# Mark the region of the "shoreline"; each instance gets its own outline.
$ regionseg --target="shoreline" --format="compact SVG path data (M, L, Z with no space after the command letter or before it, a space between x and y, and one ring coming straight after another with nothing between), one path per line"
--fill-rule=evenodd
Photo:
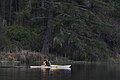
M59 61L61 62L55 61L51 61L52 65L53 64L59 65L57 64L61 65L65 65L72 64L70 65L75 64L120 64L120 62L113 62L105 61L107 62L99 61L93 61L95 62L91 61L67 61L65 62L61 61L63 62ZM3 65L43 65L41 64L37 64L39 63L37 62L42 63L42 61L37 61L33 63L28 64L24 63L21 63L21 61L0 61L0 66Z
M35 65L41 65L43 60L44 60L44 57L48 58L51 62L53 64L104 64L102 63L109 64L120 64L120 59L118 58L110 58L107 60L103 60L99 61L101 60L97 61L83 61L85 60L81 61L77 61L71 60L70 59L66 57L58 56L51 54L49 54L45 55L40 52L33 52L25 50L21 50L23 51L11 53L9 52L0 52L1 53L0 56L0 64L6 64L4 65L11 64L20 64Z

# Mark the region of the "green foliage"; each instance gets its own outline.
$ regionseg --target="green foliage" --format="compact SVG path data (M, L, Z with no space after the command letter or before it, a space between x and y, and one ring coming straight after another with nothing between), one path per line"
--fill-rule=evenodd
M100 17L96 15L95 14L95 13L89 10L79 7L79 5L78 4L68 3L61 3L61 5L59 5L57 9L59 14L59 15L56 16L53 23L55 25L53 25L55 32L54 30L55 35L54 40L54 44L56 43L61 46L62 50L66 54L72 59L77 60L99 60L106 59L108 56L108 52L109 54L111 53L109 47L109 43L107 43L103 40L105 39L101 39L102 33L106 32L111 34L112 33L115 31L112 25L108 23L104 23ZM108 10L108 4L104 2L99 2L102 4L96 3L100 4L95 6L101 6L98 8L102 8L103 4L106 8L104 9L103 7L103 10ZM64 49L66 47L69 46L69 49L68 47L66 52ZM110 9L109 12L113 10L111 9ZM95 59L92 58L95 57ZM107 14L109 13L104 13ZM103 12L102 14L104 14ZM72 51L72 55L71 53ZM71 49L72 48L74 49Z
M30 35L30 31L28 29L21 27L9 27L7 33L7 34L10 38L12 40L19 41L26 40L26 37L27 39Z
M93 0L91 4L91 7L88 8L74 0L57 0L56 4L54 4L53 9L54 19L48 25L48 19L46 18L48 15L48 8L44 9L37 5L36 6L32 6L30 5L35 4L34 0L21 0L20 2L19 11L16 11L15 14L14 25L13 22L11 26L7 26L4 30L0 25L0 40L1 40L5 39L1 36L6 36L8 40L9 49L15 48L33 50L37 51L41 51L42 46L44 41L44 34L47 29L46 29L45 25L50 26L51 33L49 45L50 43L50 53L56 53L59 55L65 56L71 58L69 59L78 60L94 60L92 61L98 60L102 60L106 59L111 56L113 52L118 53L120 52L119 48L120 42L120 36L119 38L120 32L118 26L120 25L119 23L115 21L119 21L120 14L120 5L119 0L113 0L115 1L109 0ZM7 32L3 35L1 31L4 31ZM45 12L43 17L40 16L44 14L41 12ZM38 2L39 4L40 6L40 2ZM35 13L37 14L32 14Z
M31 5L30 0L21 0L19 3L19 12L18 10L15 14L15 18L14 22L15 24L24 25L28 26L30 23L30 21L31 17L32 17L30 13L31 13Z
M20 49L24 49L22 48L26 49L29 49L34 50L32 49L37 50L39 50L40 45L38 44L39 40L37 39L40 39L38 34L35 32L30 30L30 29L20 26L13 26L12 28L10 25L7 29L6 34L10 40L11 41L13 42L9 43L14 46L10 46L12 47L15 46L13 47L18 47Z
M6 28L4 20L1 19L1 16L0 19L0 51L3 51L5 48L7 44L7 39L5 33L5 29L6 31L5 26Z

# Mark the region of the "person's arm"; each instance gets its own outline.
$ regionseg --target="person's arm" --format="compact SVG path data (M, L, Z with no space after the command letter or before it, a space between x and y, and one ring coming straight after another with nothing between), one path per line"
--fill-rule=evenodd
M46 66L46 62L44 61L43 60L43 65Z
M51 66L51 62L49 61L50 66Z

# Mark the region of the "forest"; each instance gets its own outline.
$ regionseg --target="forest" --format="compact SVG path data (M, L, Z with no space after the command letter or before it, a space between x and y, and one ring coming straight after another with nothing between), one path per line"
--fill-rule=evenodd
M10 58L14 55L10 55L13 53L17 54L21 52L23 50L25 50L30 51L26 54L26 56L32 53L32 52L36 52L37 58L42 54L46 55L50 54L55 56L59 56L68 58L69 60L80 61L100 61L119 60L120 58L120 0L0 0L0 60L4 60L6 58L2 56L7 54L10 53L8 57L12 60L15 60Z

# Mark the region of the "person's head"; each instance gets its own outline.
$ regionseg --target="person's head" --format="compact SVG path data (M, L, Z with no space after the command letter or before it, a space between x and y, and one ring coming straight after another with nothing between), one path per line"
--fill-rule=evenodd
M47 58L46 61L49 61Z
M47 59L44 59L44 63L46 60Z

